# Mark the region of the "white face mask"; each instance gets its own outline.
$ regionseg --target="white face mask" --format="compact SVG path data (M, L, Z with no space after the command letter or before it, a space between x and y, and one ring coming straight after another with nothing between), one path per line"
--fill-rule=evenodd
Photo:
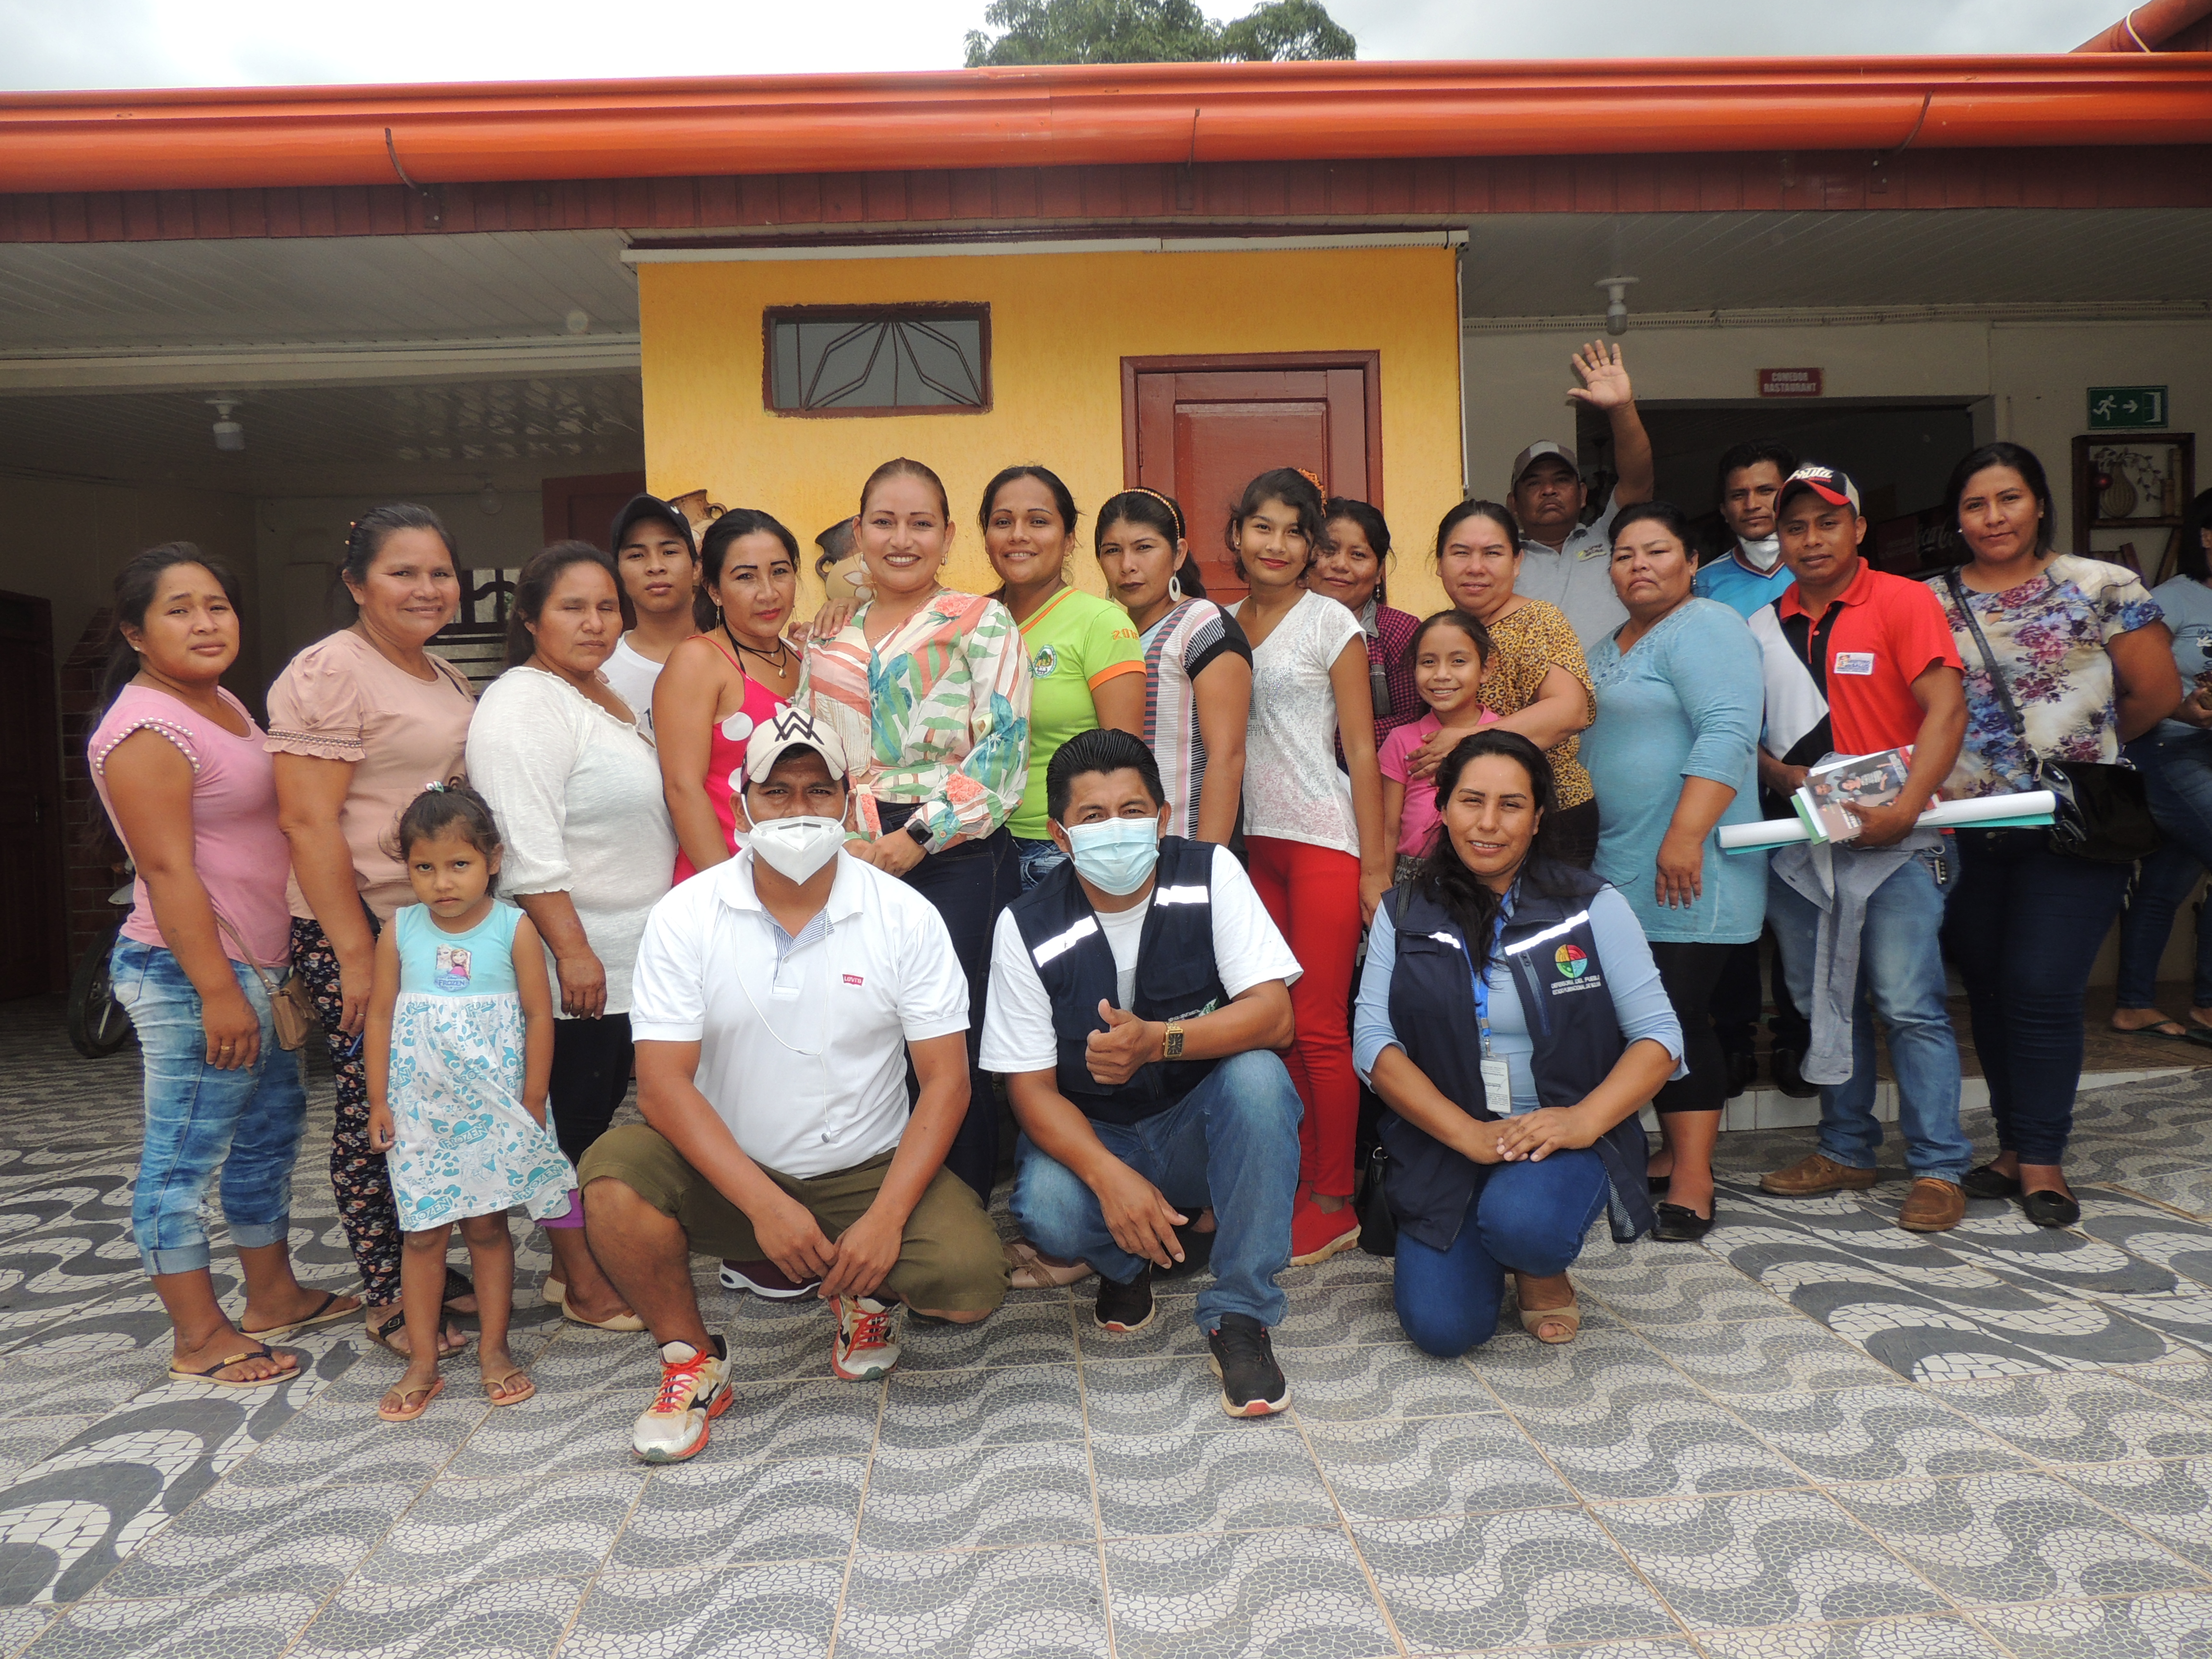
M837 819L815 816L802 816L772 819L753 824L750 833L750 850L761 860L793 882L804 884L829 863L842 848L847 832Z
M1755 540L1740 538L1739 547L1745 560L1764 574L1771 573L1780 558L1780 545L1778 537L1769 537Z

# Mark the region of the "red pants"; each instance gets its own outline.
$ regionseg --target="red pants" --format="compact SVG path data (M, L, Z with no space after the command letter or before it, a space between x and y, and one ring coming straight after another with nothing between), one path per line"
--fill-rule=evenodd
M1358 860L1343 852L1276 838L1248 837L1250 877L1263 904L1304 970L1289 990L1297 1030L1285 1063L1305 1109L1301 1126L1301 1176L1320 1195L1349 1197L1352 1192L1359 1090L1352 1062L1347 1014L1356 953L1362 935Z

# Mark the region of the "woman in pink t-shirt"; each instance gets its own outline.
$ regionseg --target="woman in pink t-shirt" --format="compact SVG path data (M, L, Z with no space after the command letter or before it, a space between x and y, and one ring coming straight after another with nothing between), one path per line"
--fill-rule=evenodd
M368 1335L404 1355L404 1318L399 1308L401 1238L384 1155L368 1144L367 1081L362 1042L377 934L398 906L413 902L412 890L392 841L401 811L428 784L461 777L474 693L460 672L424 647L458 611L459 589L452 539L434 513L416 505L375 507L352 525L340 572L360 613L355 623L301 651L270 690L267 747L274 759L280 822L290 848L293 960L318 1010L333 1062L337 1109L330 1169L341 1219L367 1289ZM448 1273L453 1311L474 1311L467 1279ZM447 1326L447 1351L463 1346L458 1326Z
M1405 880L1426 853L1440 820L1432 779L1413 780L1411 761L1434 734L1449 729L1456 739L1498 721L1500 717L1480 702L1480 690L1494 650L1485 624L1467 612L1455 609L1434 613L1419 624L1404 652L1404 665L1427 713L1416 721L1396 727L1383 739L1377 760L1382 775L1386 836L1396 851L1395 878Z
M240 637L237 579L189 544L173 542L137 556L117 577L104 712L88 744L93 783L137 871L134 905L112 954L112 984L139 1036L145 1075L145 1135L133 1201L133 1238L173 1327L171 1376L238 1388L265 1387L298 1375L297 1359L268 1348L264 1340L351 1315L358 1302L301 1286L289 1259L290 1178L306 1115L299 1060L276 1047L271 1000L289 972L289 919L284 896L285 848L262 730L219 679L237 659ZM246 1304L235 1326L216 1302L202 1208L219 1170L222 1207L246 1282Z

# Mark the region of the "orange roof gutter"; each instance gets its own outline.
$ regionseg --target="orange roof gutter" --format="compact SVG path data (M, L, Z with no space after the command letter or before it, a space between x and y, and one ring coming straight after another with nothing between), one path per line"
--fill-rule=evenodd
M2074 49L2076 53L2154 52L2185 29L2212 15L2212 0L2148 0L2100 34Z
M2212 143L2212 54L1830 61L1689 60L1637 63L1155 64L904 74L316 88L9 94L0 98L0 192L211 189L440 182L1204 161L1366 160L1456 155Z

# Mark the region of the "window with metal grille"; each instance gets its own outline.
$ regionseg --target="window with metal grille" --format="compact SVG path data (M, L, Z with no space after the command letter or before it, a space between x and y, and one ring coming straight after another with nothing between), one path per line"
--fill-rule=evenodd
M985 410L990 406L988 306L940 304L873 307L802 307L769 309L764 317L767 406L781 413L817 416L870 416L925 410L954 412Z

